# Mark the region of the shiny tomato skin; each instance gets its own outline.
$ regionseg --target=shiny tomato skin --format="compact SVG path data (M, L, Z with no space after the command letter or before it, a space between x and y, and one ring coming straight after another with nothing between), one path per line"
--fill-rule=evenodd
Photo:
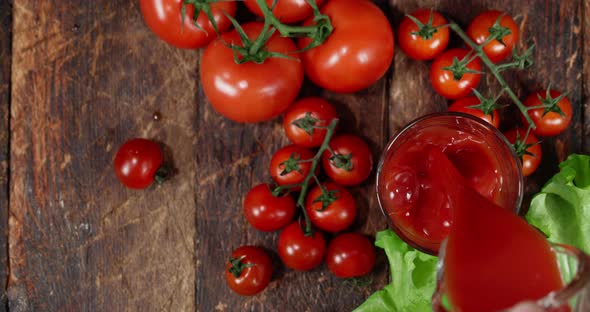
M394 36L389 22L384 14L373 2L364 0L329 0L321 9L322 13L330 17L334 30L325 42L319 46L301 53L306 76L318 86L335 92L348 93L355 92L367 88L381 78L387 71L393 59L394 45ZM302 38L298 42L300 49L305 47L310 43L310 38ZM311 17L303 25L309 25L313 23Z
M352 161L352 168L349 172L344 168L338 168L331 159L334 155L328 149L322 154L322 166L326 174L337 184L345 186L349 186L358 185L368 178L372 170L373 164L373 158L370 150L366 142L356 135L344 134L333 137L329 145L331 149L334 153L346 156L352 154L351 163Z
M430 76L431 84L437 93L449 99L457 99L462 98L470 94L473 88L476 88L479 83L482 75L478 73L465 73L459 81L455 80L451 71L442 69L451 65L455 57L459 60L463 59L468 54L468 50L460 48L455 48L446 51L438 56L431 65ZM481 71L481 66L480 61L476 58L467 64L467 68L472 70Z
M162 152L158 144L150 140L141 138L135 138L124 143L119 149L114 160L114 167L116 175L120 182L126 186L133 189L144 189L151 185L154 180L155 174L162 164L163 160Z
M475 96L470 96L465 98L460 99L454 102L449 106L448 111L453 112L457 112L466 113L476 117L485 121L492 125L496 128L498 128L500 124L500 118L499 113L495 109L491 115L484 114L482 110L475 108L469 108L472 106L480 104L480 100Z
M419 31L419 27L409 18L404 16L398 28L397 38L400 48L408 57L417 60L431 60L445 50L449 41L449 31L448 27L442 27L437 29L430 39L425 39L414 33ZM427 9L420 9L410 14L424 24L428 23L432 11L433 19L432 27L438 27L447 24L447 20L438 12Z
M278 243L278 252L281 259L285 266L298 271L308 271L320 265L324 257L326 247L326 243L323 234L319 231L315 231L313 236L305 236L298 222L294 222L289 225L280 233Z
M207 46L202 56L200 64L200 76L204 93L215 110L225 117L237 122L262 122L273 118L285 111L298 95L303 79L303 70L297 54L291 53L297 49L291 39L281 37L277 34L273 35L264 47L269 51L287 54L296 59L287 59L275 57L268 58L261 64L250 62L239 64L235 63L233 52L223 42L241 45L241 41L237 32L234 30L222 35L222 40L216 40ZM249 38L255 39L263 28L263 23L252 22L241 25Z
M311 170L311 162L299 163L299 170L292 171L283 175L280 174L285 170L285 166L283 163L289 159L291 155L298 157L302 160L307 160L312 159L315 155L311 150L292 144L279 149L271 158L269 170L271 178L279 185L286 185L302 183ZM301 188L296 188L293 190L297 190Z
M364 235L357 233L344 233L337 236L329 243L326 255L326 262L329 270L336 276L342 278L359 277L369 273L374 269L376 257L375 250L371 241Z
M531 155L524 154L521 159L522 169L523 176L529 176L535 172L539 166L541 162L542 158L542 149L538 139L533 133L529 133L529 134L525 142L527 144L535 144L530 147L526 149L527 152L533 154ZM509 130L503 133L507 140L512 144L516 143L517 132L522 142L526 134L526 129L518 128Z
M247 194L244 200L243 208L246 219L252 226L258 230L267 232L276 231L289 224L292 220L296 210L295 200L288 194L283 194L278 196L274 196L271 191L270 186L266 184L259 184L251 189Z
M324 209L321 202L313 202L322 195L322 190L318 185L307 194L305 208L312 224L320 230L333 233L342 231L348 228L354 223L357 213L357 208L355 200L351 193L343 187L333 183L327 183L323 185L327 191L336 191L336 200L331 203Z
M310 112L311 117L317 119L316 126L328 126L333 119L337 118L337 112L333 105L325 99L318 97L307 97L297 101L289 107L285 113L283 120L283 125L286 135L292 143L308 148L319 147L323 142L328 130L315 128L311 136L303 129L293 123L297 120L304 117Z
M508 57L512 52L514 46L519 39L519 30L517 25L510 15L504 15L500 21L500 25L509 28L512 34L507 35L502 38L503 44L496 40L491 41L482 48L484 52L492 62L496 63L501 61ZM466 33L474 42L480 45L484 43L490 34L489 29L504 12L493 10L492 10L481 13L480 15L476 16L468 27Z
M204 12L200 11L196 22L202 29L195 26L194 22L191 18L194 13L194 5L186 5L186 15L183 22L182 15L182 0L140 0L140 8L145 22L148 26L159 38L172 45L179 48L192 49L202 48L217 37L212 24L209 20ZM224 14L224 12L234 17L236 10L236 3L233 1L222 1L211 4L212 13L219 31L223 33L232 26L231 22Z
M528 114L536 126L536 128L532 130L537 136L554 136L560 134L568 128L571 122L573 111L571 103L567 97L563 97L557 104L563 113L565 115L561 116L558 112L549 112L544 115L544 108L528 110ZM544 105L538 97L545 98L546 96L546 90L541 90L528 96L523 103L527 107L534 107ZM550 96L555 99L561 95L561 93L554 90L550 90ZM521 116L523 123L528 124L524 116Z
M301 22L302 21L313 14L313 10L306 0L278 0L276 6L272 11L274 16L278 18L283 23L289 24ZM245 0L244 3L248 9L259 17L263 17L263 13L255 0ZM316 0L317 7L320 7L326 0ZM274 0L266 0L267 5L271 8Z
M234 276L229 270L232 266L229 260L226 264L225 275L226 282L233 291L244 296L251 296L259 293L265 289L269 283L272 277L272 262L270 256L261 248L253 246L241 246L232 252L230 259L237 259L244 257L241 263L253 265L243 269L239 277Z

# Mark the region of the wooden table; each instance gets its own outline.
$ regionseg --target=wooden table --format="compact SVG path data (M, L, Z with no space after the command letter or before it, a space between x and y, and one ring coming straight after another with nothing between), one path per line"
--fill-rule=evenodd
M304 273L284 269L277 263L277 273L266 292L254 297L241 297L229 292L222 277L224 262L233 248L245 243L267 247L276 259L277 234L264 234L251 229L241 214L241 199L253 184L268 180L267 167L272 152L287 143L279 120L258 124L238 125L217 115L207 102L198 80L199 52L178 50L160 41L144 26L137 1L106 0L84 1L0 0L0 227L2 299L0 310L30 311L349 311L388 282L389 269L381 252L370 285L358 289L330 275L325 267ZM557 170L557 163L572 152L590 152L586 137L590 132L590 109L585 108L590 102L590 46L583 38L590 38L590 1L531 1L485 0L476 1L392 0L378 2L396 27L404 13L420 7L434 7L464 25L484 9L497 8L516 16L522 33L521 48L536 43L535 67L529 71L505 73L509 83L521 97L547 85L566 91L575 107L573 125L568 133L544 141L542 170L526 181L529 195ZM345 95L326 92L308 84L301 93L325 96L336 104L343 117L343 130L362 134L369 142L376 158L390 137L411 119L430 112L444 111L448 102L434 93L428 83L428 63L410 61L397 49L394 63L384 78L366 91ZM119 145L131 137L149 137L166 144L179 173L163 187L131 192L120 185L113 174L112 160ZM362 214L354 229L370 235L387 226L376 201L372 180L354 189ZM499 89L491 76L482 79L480 90ZM153 112L160 112L163 118L154 122Z

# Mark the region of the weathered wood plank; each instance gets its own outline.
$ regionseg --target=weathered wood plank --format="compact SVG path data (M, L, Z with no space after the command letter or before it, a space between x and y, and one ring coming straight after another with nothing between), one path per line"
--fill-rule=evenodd
M492 9L504 11L513 16L520 28L521 37L518 47L523 50L534 43L536 47L534 57L535 66L523 72L508 72L504 74L508 83L522 100L529 94L550 84L552 88L569 92L568 97L574 106L574 116L570 130L559 136L552 138L543 138L543 158L540 169L526 181L526 194L535 193L548 178L558 170L557 164L570 153L581 150L582 122L582 73L581 73L583 49L581 30L582 24L582 1L505 1L487 0L466 2L458 0L448 1L393 1L391 3L394 14L394 24L396 28L404 14L422 7L432 7L466 28L473 18L485 10ZM429 63L413 61L408 58L398 48L392 80L390 110L390 125L393 134L409 121L428 112L444 111L450 103L435 93L430 85L429 76ZM502 116L505 121L501 125L501 130L505 130L520 123L517 110L512 107L504 110ZM485 96L489 91L496 95L500 88L492 75L486 75L478 88ZM463 45L453 33L450 46L457 47ZM501 103L513 103L505 96L501 99Z
M194 309L194 207L193 186L196 169L194 159L194 107L196 54L171 48L152 35L142 21L137 1L125 2L109 0L91 1L45 1L17 0L14 4L14 26L11 121L12 135L10 189L10 265L11 308L17 311L189 311ZM141 191L126 190L115 178L111 162L119 145L133 137L148 137L164 143L172 153L179 174L162 187ZM160 111L164 119L153 122L152 113Z
M583 148L583 152L590 155L590 77L590 46L587 44L590 40L590 0L584 0L582 9L583 15L582 19L583 23L582 28L582 37L584 41L582 42L583 60L583 71L582 75L583 87L583 99L582 103L584 112L583 117L583 125L584 127L582 139Z
M8 278L8 209L9 205L8 198L8 187L9 139L10 135L9 122L10 100L11 53L12 29L12 6L7 0L0 2L0 311L7 311L7 297L6 293Z

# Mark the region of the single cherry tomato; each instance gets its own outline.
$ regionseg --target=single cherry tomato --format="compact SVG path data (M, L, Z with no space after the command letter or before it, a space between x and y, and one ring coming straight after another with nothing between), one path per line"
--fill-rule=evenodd
M312 15L313 11L311 6L307 2L306 0L278 0L273 10L272 8L273 15L279 19L282 23L291 24L300 22ZM245 0L245 4L250 11L260 17L264 17L262 11L255 0ZM324 0L316 0L316 5L319 7L326 1ZM266 0L268 7L271 8L274 0Z
M483 44L490 35L490 29L496 29L492 28L500 16L502 16L499 25L508 29L509 33L502 36L501 42L495 39L490 42L483 47L483 51L492 62L496 63L501 61L510 55L516 42L518 42L519 36L519 30L517 25L510 15L508 15L500 11L491 10L482 13L473 19L471 23L468 27L466 33L473 41L479 45Z
M311 159L315 156L313 152L302 147L291 144L280 149L272 156L270 164L270 175L278 185L289 185L302 183L311 170ZM295 191L301 188L294 188ZM316 169L316 175L318 172L316 167Z
M481 73L472 73L466 72L456 77L452 71L444 68L451 67L454 62L461 61L466 57L470 58L468 50L460 48L454 48L446 51L437 57L431 65L430 72L430 78L432 85L436 92L445 97L451 99L458 99L466 96L471 93L473 88L476 88L480 81L481 77ZM481 66L480 61L476 58L466 64L466 69L474 71L481 71Z
M539 107L545 105L548 109L542 108L532 109L528 110L528 114L532 120L536 127L536 128L532 130L537 136L555 136L566 130L570 125L572 117L572 106L569 100L560 92L553 90L548 91L546 90L541 90L528 96L523 103L527 107ZM524 116L521 116L524 123L528 124Z
M327 127L333 119L337 118L336 110L333 105L324 99L319 97L307 97L299 100L289 107L285 113L283 120L283 124L286 135L292 143L308 148L319 147L323 142L328 130L317 127Z
M271 119L285 111L298 95L303 79L303 70L297 54L292 52L298 49L289 38L284 38L275 33L263 47L269 51L288 55L292 58L269 57L261 63L247 62L238 65L234 59L234 52L226 45L231 43L243 47L239 34L234 30L222 35L221 39L213 42L205 49L200 64L200 75L204 93L214 108L222 115L237 122L259 122ZM242 25L247 36L252 40L256 39L264 27L262 23L254 22Z
M289 194L273 195L269 185L265 184L259 184L249 191L245 198L243 207L245 216L249 223L255 228L261 231L275 231L289 224L292 220L296 210L295 202Z
M228 285L232 290L241 295L247 296L251 296L259 293L266 288L270 281L272 276L272 264L270 256L261 248L253 246L241 246L232 252L231 256L226 266L225 274L225 278Z
M283 263L289 268L300 271L306 271L314 268L321 264L325 253L326 245L322 232L315 231L312 236L305 236L305 235L298 222L293 222L284 229L279 235L278 248L279 255Z
M453 112L457 112L466 113L479 118L498 128L500 123L500 118L499 114L497 110L493 110L491 114L485 114L481 109L475 108L470 107L475 106L481 103L479 99L475 96L470 96L465 98L458 100L454 102L449 106L448 111Z
M539 140L533 133L529 133L525 141L526 129L519 128L517 129L512 129L504 133L504 135L509 142L514 145L517 153L521 160L523 177L529 176L536 171L540 164L542 157L542 149ZM517 143L517 138L519 139Z
M206 45L217 37L215 30L211 22L203 10L199 10L196 25L193 19L195 8L193 4L187 4L185 7L186 13L183 19L182 14L183 0L140 0L140 8L145 22L148 26L159 38L172 45L180 48L191 49L196 49ZM232 25L230 21L224 14L234 16L236 11L236 3L233 1L220 1L209 4L212 15L219 31L223 32L229 29Z
M449 28L440 26L447 24L447 20L438 12L427 9L421 9L409 14L425 25L422 29L412 20L408 17L403 18L398 28L397 37L399 45L403 52L410 58L418 60L431 60L445 50L449 41Z
M327 250L326 259L328 268L335 276L342 278L357 277L365 275L371 272L374 268L376 256L374 247L370 240L362 234L354 233L344 233L337 236L330 242Z
M312 224L321 230L328 232L339 232L344 230L351 226L355 220L357 213L357 208L355 200L351 193L343 187L332 183L326 183L325 185L317 186L308 193L306 200L305 208Z
M373 164L373 160L371 152L367 144L364 140L357 136L345 134L333 137L329 145L331 150L326 150L322 156L322 163L325 173L335 182L341 185L350 186L359 184L368 178L372 169Z
M148 187L156 178L157 171L161 168L163 160L162 152L158 144L150 140L141 138L135 138L124 143L119 149L114 160L114 167L116 175L120 182L129 188L138 189L143 189Z
M367 88L378 80L386 73L393 59L394 45L394 36L388 20L382 11L372 1L360 0L330 0L321 8L321 12L330 17L334 30L323 44L302 53L302 59L306 76L319 86L332 91L348 93L357 91ZM310 38L303 38L298 41L300 49L308 46L311 40ZM309 18L303 25L309 25L313 23L313 18Z

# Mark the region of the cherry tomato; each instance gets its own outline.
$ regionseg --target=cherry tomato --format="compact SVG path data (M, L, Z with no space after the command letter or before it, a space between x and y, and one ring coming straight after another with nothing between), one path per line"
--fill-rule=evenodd
M336 155L327 149L322 156L322 163L325 173L335 182L341 185L350 186L359 184L368 178L372 169L373 164L373 160L370 149L363 139L357 136L345 134L333 137L329 144L330 148Z
M284 229L279 235L278 248L279 255L283 263L289 268L300 271L306 271L314 268L321 264L325 253L326 243L322 233L318 231L314 232L313 236L305 236L298 222L293 222Z
M228 285L232 290L241 295L250 296L259 293L266 288L270 281L272 276L272 264L270 256L261 248L253 246L241 246L232 252L231 256L226 265L225 278Z
M503 134L510 143L515 144L517 137L517 133L520 140L522 144L522 150L523 151L519 152L517 147L517 154L522 154L521 156L522 172L524 177L529 176L536 171L540 164L542 157L542 149L538 139L533 133L529 133L529 134L525 141L526 129L511 129ZM524 151L525 149L527 154L523 154Z
M244 214L249 223L255 228L261 231L275 231L287 225L291 222L296 210L295 202L289 194L285 194L277 196L273 195L269 185L265 184L259 184L250 190L246 196L244 202Z
M436 92L445 97L451 99L458 99L466 96L471 93L473 88L476 88L479 83L482 75L478 73L464 73L460 79L456 81L452 71L443 69L452 65L455 58L460 61L470 52L467 49L455 48L446 51L437 57L431 65L430 74L430 80ZM480 71L481 67L480 61L476 58L467 64L467 68L471 70Z
M344 233L335 237L330 243L327 250L326 259L328 268L335 276L342 278L357 277L365 275L371 272L374 268L376 256L374 247L370 240L362 234L354 233Z
M278 0L275 7L272 11L274 16L278 18L283 23L290 24L299 22L312 15L313 11L306 0ZM260 17L264 16L260 8L256 2L256 0L245 0L245 4L251 12ZM322 5L326 0L315 0L318 7ZM266 0L267 5L271 8L274 0Z
M291 144L280 149L272 156L270 164L270 174L274 181L279 185L288 185L302 183L311 170L311 161L306 161L311 159L315 156L313 152L307 149ZM293 190L297 190L301 188L296 188ZM318 172L316 167L316 169L316 175ZM305 161L300 163L298 161Z
M328 232L340 232L352 225L355 220L357 213L357 208L354 198L350 192L343 187L332 183L327 183L321 187L317 186L308 193L306 200L305 208L312 224L321 230ZM322 193L322 188L326 191Z
M468 27L466 33L474 42L480 45L483 44L490 35L490 29L495 23L498 18L503 15L500 21L500 26L508 28L510 30L510 34L503 36L502 39L503 44L497 40L493 40L483 47L484 52L492 62L496 63L501 61L510 55L515 44L519 38L519 32L518 27L512 17L500 11L491 10L482 13L476 17L474 19Z
M163 160L163 156L160 147L154 142L150 140L141 138L135 138L124 143L119 149L114 160L114 167L116 175L120 182L129 188L138 189L144 189L151 185L155 178L157 171L161 167Z
M276 57L270 57L260 64L252 62L237 64L234 60L233 51L225 44L232 43L241 46L241 41L237 32L234 30L223 35L221 40L213 41L204 51L200 64L200 75L204 93L214 108L222 115L237 122L258 122L271 119L282 113L294 100L298 94L303 80L303 71L301 62L297 59L298 55L293 53L297 48L289 38L284 38L275 33L265 45L266 50L286 54L296 59L288 59ZM264 24L255 22L242 25L245 32L250 39L254 40L262 30Z
M367 88L381 78L386 72L392 62L394 49L394 36L389 22L383 13L373 2L364 0L329 0L321 9L322 13L330 17L334 30L325 42L319 46L301 53L306 76L319 86L332 91L345 93L354 92ZM298 41L300 49L308 46L311 38L303 38ZM313 18L309 18L303 25L309 25L313 23Z
M308 148L319 147L323 142L327 132L327 129L314 128L314 126L328 126L333 119L337 118L336 110L333 105L324 99L319 97L307 97L299 100L289 107L285 113L283 120L283 124L286 135L292 143Z
M496 109L490 114L486 114L480 109L474 108L470 108L470 106L480 105L480 100L475 96L470 96L465 98L458 100L454 102L449 106L448 111L453 112L459 112L466 113L479 118L498 128L500 123L500 118L499 114Z
M183 0L140 0L140 8L145 22L148 26L159 38L172 45L180 48L193 49L203 47L217 37L215 30L211 22L202 10L198 13L197 22L198 28L195 24L192 18L194 14L194 5L190 4L186 5L186 14L183 21L182 13ZM212 14L219 31L223 32L229 29L232 25L230 21L224 13L234 16L236 11L236 3L233 1L221 1L210 4Z
M442 27L431 31L429 39L425 39L417 33L421 28L408 17L404 17L399 26L397 34L398 42L401 49L408 57L418 60L431 60L445 50L449 41L449 31L448 27ZM432 13L432 20L431 29L447 24L447 20L438 12L427 9L421 9L409 14L425 25L429 23L430 17Z
M556 107L564 114L562 115L557 111L550 111L546 113L544 108L541 108L528 110L528 114L532 120L536 127L536 128L532 130L537 136L554 136L566 130L570 125L572 117L572 106L569 100L565 96L558 100L558 99L562 94L559 92L551 89L549 93L550 98L556 102ZM542 106L547 100L547 90L541 90L528 96L523 103L527 107L535 107ZM523 123L527 124L526 119L522 116Z

